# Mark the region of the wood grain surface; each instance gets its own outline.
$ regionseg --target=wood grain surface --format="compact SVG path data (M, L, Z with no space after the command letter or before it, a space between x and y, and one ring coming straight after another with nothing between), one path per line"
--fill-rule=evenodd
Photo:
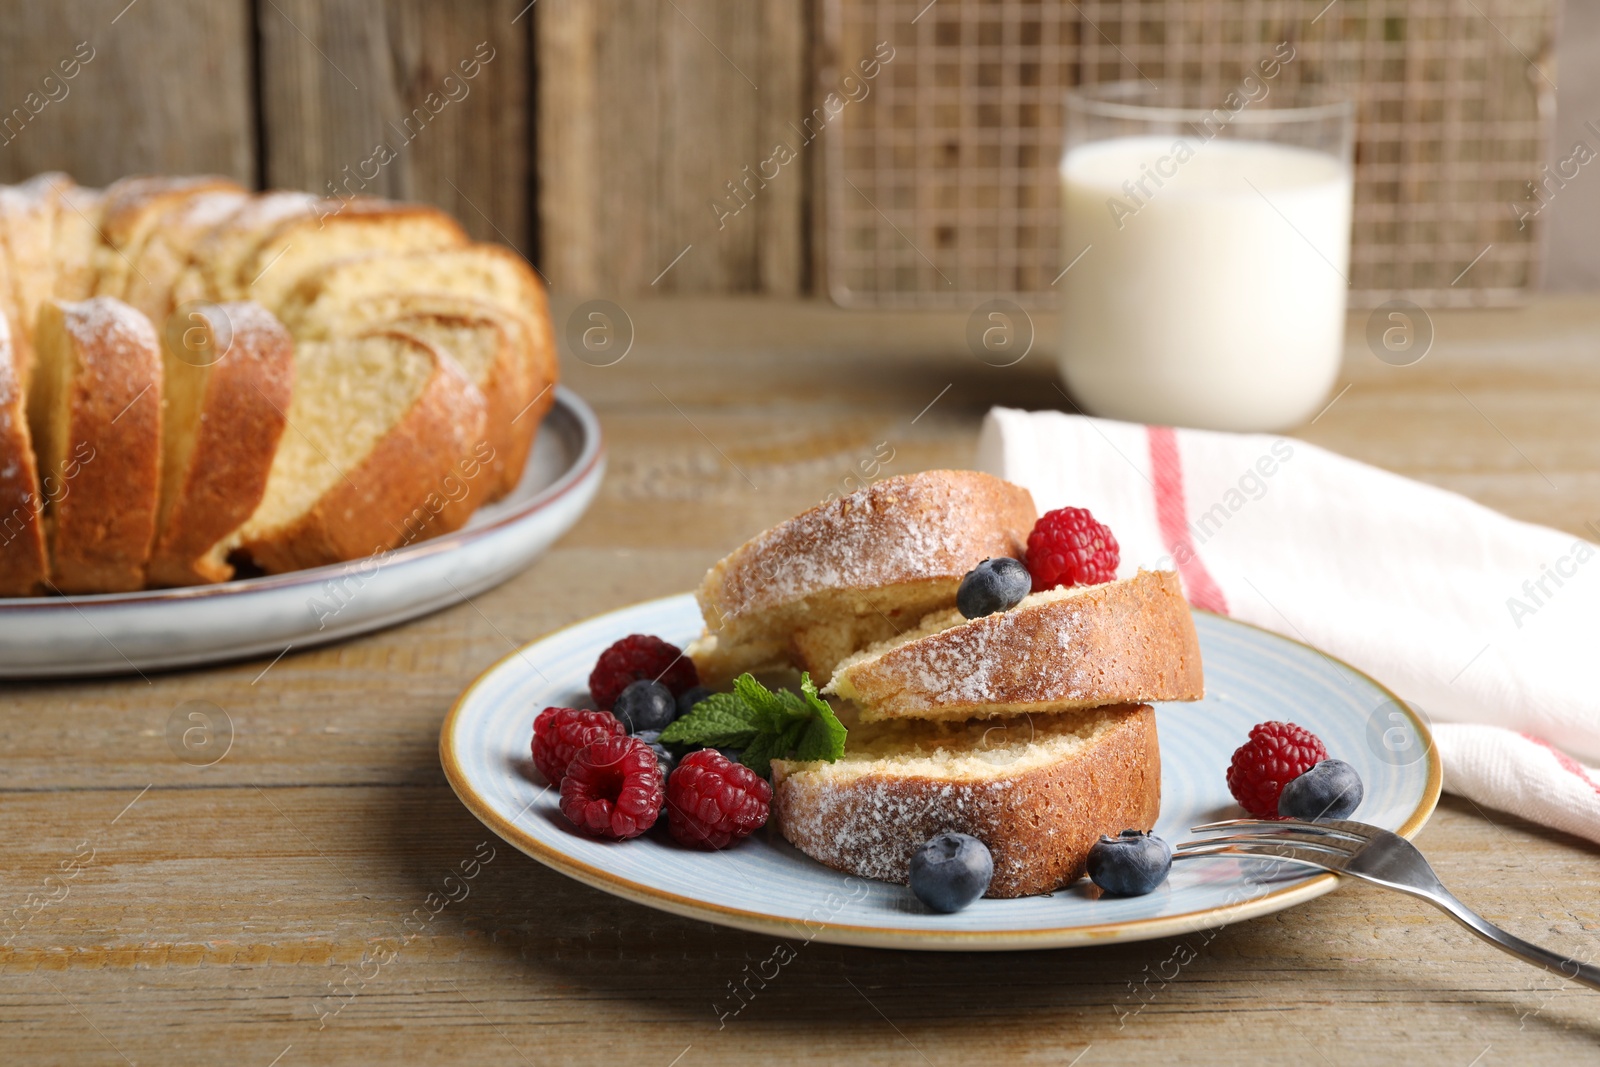
M807 5L799 0L545 0L537 6L539 170L543 267L555 286L572 293L801 292L807 284L805 241L809 159L767 168L768 182L758 174L779 140L797 141L787 124L800 122L807 105L810 26Z
M822 498L883 441L894 450L886 474L970 463L978 421L990 405L1062 406L1048 349L1054 321L1039 317L1040 347L1013 368L991 369L965 350L961 315L863 315L780 301L675 301L629 303L636 340L625 360L601 369L568 357L565 380L597 406L609 438L611 469L593 510L543 559L501 588L409 625L322 649L207 669L108 680L0 687L0 1061L33 1064L641 1064L1288 1063L1572 1063L1593 1061L1600 1038L1595 998L1480 944L1422 902L1357 884L1287 912L1184 938L1078 950L974 955L905 953L792 943L796 958L725 1021L735 984L774 954L774 939L665 915L576 884L501 844L470 816L445 785L436 754L438 727L459 690L513 647L589 614L689 588L711 562L756 530ZM1544 299L1521 311L1437 314L1434 350L1412 368L1379 364L1353 321L1342 397L1299 436L1577 534L1600 509L1600 367L1592 358L1600 301ZM1592 957L1600 945L1595 847L1447 797L1418 840L1450 887L1488 917L1522 936ZM185 701L210 701L232 720L231 748L211 767L185 765L166 738ZM464 862L475 874L464 897L438 905Z
M249 184L255 179L255 133L250 3L245 0L162 0L158 3L94 0L5 0L0 11L0 182L16 182L44 170L66 170L83 184L102 185L131 173L218 173Z
M326 196L375 195L433 203L455 214L475 238L513 245L528 255L531 155L528 121L530 15L519 15L527 0L471 0L442 4L413 0L376 5L355 0L266 0L258 8L265 185L298 188Z

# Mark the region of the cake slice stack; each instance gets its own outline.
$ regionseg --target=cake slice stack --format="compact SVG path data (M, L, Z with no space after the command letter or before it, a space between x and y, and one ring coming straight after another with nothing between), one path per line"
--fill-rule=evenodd
M913 851L938 832L957 831L983 840L995 862L988 896L1011 897L1054 891L1083 875L1089 848L1101 834L1153 827L1160 805L1160 758L1153 701L1197 700L1204 694L1200 655L1192 619L1175 574L1143 571L1125 580L1035 592L1008 611L966 620L953 606L962 576L987 557L1020 558L1036 514L1026 490L975 472L939 471L889 479L800 515L752 540L713 568L698 594L708 631L690 650L703 674L715 679L737 670L790 666L829 678L826 694L849 703L839 713L850 728L843 758L833 762L773 760L774 818L783 837L816 860L847 873L904 883Z

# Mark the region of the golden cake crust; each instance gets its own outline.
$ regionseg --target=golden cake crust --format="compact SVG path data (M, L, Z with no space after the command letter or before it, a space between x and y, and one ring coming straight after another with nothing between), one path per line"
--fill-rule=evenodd
M489 328L499 335L498 352L487 378L477 382L487 401L487 439L494 453L480 479L481 503L500 499L519 482L541 419L553 401L551 368L529 354L541 327L526 314L483 300L448 292L404 291L354 302L348 311L351 330L367 330L380 326L406 332L428 332L433 327Z
M25 394L20 384L8 323L0 315L0 596L30 596L42 593L48 573L38 468L27 419Z
M65 430L62 467L44 474L52 583L63 593L117 592L141 589L154 531L161 445L162 367L156 332L145 316L115 298L97 297L81 302L49 302L41 312L39 375L47 359L45 318L59 316L61 342L71 347L76 364L56 402L64 407L59 425ZM41 420L30 410L30 421L37 427Z
M849 495L823 503L756 536L711 568L696 594L709 634L691 652L705 677L719 679L775 662L787 662L825 681L837 661L856 648L908 628L929 611L952 605L962 576L983 559L1003 556L1021 558L1037 513L1028 490L979 471L937 470L885 479Z
M1076 591L1059 599L1031 598L1011 610L965 621L955 614L944 620L957 624L874 655L870 648L861 662L840 664L828 690L857 704L863 722L900 718L964 719L1025 711L1051 712L1130 702L1199 700L1204 694L1201 655L1192 616L1176 573L1167 571L1140 571L1136 577Z
M276 573L355 559L451 531L467 519L469 512L451 506L441 488L483 438L486 404L483 396L455 362L425 343L403 334L382 330L383 334L427 352L435 370L405 413L376 444L372 451L291 525L244 542L241 547L262 569ZM438 497L437 511L429 502Z
M220 316L226 327L228 346L210 365L199 410L194 445L174 485L161 490L171 497L147 567L148 583L154 586L177 586L225 581L233 575L221 542L250 517L263 495L276 450L285 427L294 382L293 341L281 324L257 303L216 304L204 314Z
M1151 830L1160 812L1160 757L1154 710L1145 704L1082 713L1115 719L1081 751L1016 773L984 777L876 772L847 777L836 772L838 764L774 761L772 815L782 837L813 859L846 874L906 884L912 854L922 843L942 832L966 833L985 843L993 857L994 873L986 896L1010 898L1054 891L1084 875L1089 850L1099 836L1127 829Z

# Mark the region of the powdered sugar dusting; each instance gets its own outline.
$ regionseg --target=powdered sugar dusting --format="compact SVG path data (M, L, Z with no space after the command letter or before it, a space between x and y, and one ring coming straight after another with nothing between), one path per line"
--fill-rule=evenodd
M990 715L1017 710L1046 710L1132 701L1194 699L1201 695L1199 654L1193 624L1175 578L1170 572L1141 572L1134 578L1088 588L1034 595L1010 611L954 624L924 637L868 651L857 662L841 665L828 689L863 705L863 719L944 715Z
M1006 750L1034 753L1034 758L996 766L980 777L962 776L954 768L971 766L972 760L962 760L961 737L981 746L983 736L968 727L947 734L949 762L943 768L925 758L871 760L861 768L859 753L835 764L780 764L775 791L775 812L782 835L813 858L832 867L868 877L906 883L911 856L924 841L945 830L971 834L988 845L996 867L990 895L1012 896L1055 888L1081 875L1088 848L1102 829L1154 819L1159 779L1132 764L1114 781L1098 782L1092 760L1126 761L1155 727L1149 708L1110 708L1071 717L1047 716L1060 722L1040 723L1040 739L1009 742ZM899 724L891 729L909 738L924 735L933 724ZM1114 748L1098 747L1115 739Z
M757 536L720 564L720 600L746 612L763 610L827 590L866 590L942 577L958 579L983 556L1019 553L1032 515L1032 503L1025 490L978 472L939 471L888 479L812 509ZM997 497L1013 513L993 522ZM1026 512L1026 524L1018 531L1005 521Z
M65 304L65 324L74 341L82 350L91 346L111 346L110 358L115 359L128 350L136 348L156 350L157 340L154 328L147 316L131 306L114 298L104 296Z
M246 194L227 191L213 191L200 194L190 199L184 206L177 224L194 229L208 229L223 222L240 209L246 201Z

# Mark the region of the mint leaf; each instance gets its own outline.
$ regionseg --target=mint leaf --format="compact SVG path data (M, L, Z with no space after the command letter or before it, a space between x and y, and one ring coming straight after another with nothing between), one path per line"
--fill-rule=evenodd
M820 697L808 674L802 674L802 691L806 702L814 714L807 722L795 745L796 759L803 761L821 760L832 762L842 757L847 736L847 730L837 717L830 705Z
M770 778L771 760L781 758L834 761L843 755L847 731L806 674L802 676L801 695L787 690L772 691L746 672L734 681L734 692L714 694L699 703L687 715L672 723L661 735L662 742L740 748L742 764Z
M794 696L784 691L776 692L768 689L746 672L734 681L734 693L751 709L753 725L764 731L776 733L781 732L788 721L798 716L794 705L783 698Z
M786 758L793 749L807 724L804 720L791 722L781 733L763 733L741 751L740 762L764 777L771 778L771 759Z
M764 733L757 736L741 750L739 762L761 776L770 778L771 769L770 765L772 758L781 758L782 754L777 747L780 741L780 735L772 733Z
M665 742L687 744L699 744L715 747L742 747L750 744L760 731L756 722L756 716L746 701L736 693L715 693L696 704L689 714L672 722L662 733L661 740Z

